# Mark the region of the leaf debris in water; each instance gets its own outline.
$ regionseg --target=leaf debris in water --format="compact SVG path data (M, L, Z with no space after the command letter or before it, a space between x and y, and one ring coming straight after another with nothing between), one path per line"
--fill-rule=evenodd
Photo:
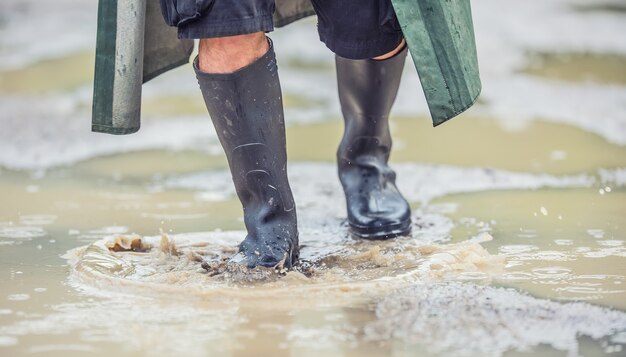
M151 245L144 242L143 241L141 236L135 234L133 235L116 235L113 240L105 243L106 247L111 251L116 252L126 252L130 251L137 252L148 252L152 247Z

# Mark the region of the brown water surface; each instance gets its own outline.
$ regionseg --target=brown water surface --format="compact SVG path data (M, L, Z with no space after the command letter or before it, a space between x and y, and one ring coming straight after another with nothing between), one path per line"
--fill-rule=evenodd
M433 130L427 118L394 118L392 125L394 140L393 163L398 169L398 182L414 208L412 236L385 242L361 242L347 235L343 200L333 162L342 124L339 119L289 126L288 135L291 182L298 203L303 256L319 264L311 276L294 273L251 284L221 276L209 277L190 251L208 258L217 253L227 256L244 236L240 205L234 195L224 157L205 148L177 150L149 149L92 158L76 163L33 171L0 169L0 355L98 356L191 355L359 356L470 355L563 355L564 351L586 355L622 354L626 345L626 252L624 241L626 149L577 127L538 120L512 125L508 118L473 117L467 115ZM90 80L91 55L82 53L64 59L44 61L27 68L0 74L0 92L21 95L78 90ZM538 77L623 85L623 57L574 55L568 57L548 56L527 72ZM198 96L181 95L172 97L154 95L145 99L144 113L151 116L200 115L203 110ZM102 248L106 242L135 233L154 248L149 253L112 253ZM285 93L287 108L319 107L323 102L295 93ZM176 244L180 254L166 254L161 250L160 231ZM315 70L331 70L327 65L294 62L288 65ZM42 73L54 75L40 81Z

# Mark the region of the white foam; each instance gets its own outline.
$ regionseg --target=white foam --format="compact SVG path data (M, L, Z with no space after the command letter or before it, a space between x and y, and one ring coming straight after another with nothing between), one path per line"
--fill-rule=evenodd
M604 169L600 169L599 172L600 177L603 184L610 184L618 186L622 186L626 185L626 168L616 168L618 169L610 170Z
M6 226L4 227L0 226L0 238L6 238L20 240L30 240L36 238L42 237L47 235L46 231L39 227L19 226Z
M7 297L7 300L14 301L25 301L30 299L30 295L28 294L12 294Z
M596 183L596 178L585 174L557 176L545 174L531 174L473 167L465 167L442 165L424 165L408 163L392 164L398 175L397 184L409 201L429 202L435 198L450 194L491 190L584 187L589 187ZM297 204L305 209L311 205L325 205L324 214L335 211L340 216L343 209L342 193L336 172L336 165L329 163L297 162L289 165L288 171ZM170 178L163 183L157 183L153 185L169 188L182 188L198 190L213 197L235 196L229 172L225 170L202 172ZM606 170L602 172L612 172L612 170ZM314 176L316 180L309 180Z
M44 59L63 57L69 53L94 49L95 43L97 6L97 1L93 0L78 1L74 0L56 0L52 2L33 0L1 0L0 5L0 70L20 68Z
M15 345L18 343L18 339L16 337L10 336L0 336L0 347L6 347Z
M541 345L547 345L559 350L566 351L568 356L579 356L578 338L584 336L590 337L595 340L626 330L626 313L583 303L560 303L528 296L511 289L507 289L451 282L443 284L419 285L391 294L380 302L376 308L377 321L367 324L364 331L371 340L387 340L392 337L421 344L431 352L457 356L500 356L510 350L525 351Z
M180 118L176 120L143 120L141 132L128 136L117 136L92 133L88 114L79 110L80 102L68 100L64 105L62 96L54 95L39 99L36 105L32 104L33 99L26 97L0 97L0 105L4 112L0 118L2 150L0 150L0 165L12 169L38 169L71 164L94 157L141 150L164 148L175 150L190 148L209 148L218 144L209 119L205 117L201 118Z

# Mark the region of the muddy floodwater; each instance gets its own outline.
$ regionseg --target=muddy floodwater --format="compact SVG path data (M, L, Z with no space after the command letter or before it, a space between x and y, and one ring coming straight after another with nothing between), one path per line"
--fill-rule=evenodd
M89 133L95 9L97 1L58 0L55 6L35 1L7 0L0 5L0 356L210 356L626 356L626 44L620 34L626 32L626 12L621 1L552 0L533 3L493 0L472 2L484 90L474 109L433 130L414 69L408 63L392 117L392 165L398 176L398 185L414 209L411 235L387 241L361 241L348 235L343 194L336 175L335 152L342 130L334 78L333 57L317 40L313 18L274 33L285 103L290 180L297 206L303 264L289 273L206 271L201 262L216 264L233 253L245 234L241 211L225 160L188 65L144 85L142 130L136 135L117 137ZM23 21L48 32L58 42L36 46L25 40Z

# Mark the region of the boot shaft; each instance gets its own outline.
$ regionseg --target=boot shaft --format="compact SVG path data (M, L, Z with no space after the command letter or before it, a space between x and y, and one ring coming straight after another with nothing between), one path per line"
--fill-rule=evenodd
M400 193L395 184L396 174L388 165L392 143L388 121L389 112L396 97L407 52L406 48L387 60L353 60L336 57L339 96L345 123L344 135L337 151L338 173L345 193L348 221L351 232L359 237L369 239L385 239L408 233L411 229L410 206Z
M402 50L390 58L383 60L366 59L362 60L353 60L336 56L336 67L339 97L343 114L348 118L355 113L370 117L387 117L396 97L407 53L406 45Z
M249 65L233 73L221 74L212 74L199 71L197 57L194 63L194 69L210 116L227 158L236 190L244 210L244 220L249 233L255 234L266 229L268 225L291 225L294 231L296 223L295 205L287 177L287 163L284 117L282 102L282 97L274 51L271 44L267 53Z
M356 161L365 155L372 155L387 163L392 144L388 121L389 113L397 95L399 85L406 57L407 51L406 45L405 48L392 57L384 60L353 60L336 56L336 65L339 97L345 124L344 135L337 153L338 161Z

